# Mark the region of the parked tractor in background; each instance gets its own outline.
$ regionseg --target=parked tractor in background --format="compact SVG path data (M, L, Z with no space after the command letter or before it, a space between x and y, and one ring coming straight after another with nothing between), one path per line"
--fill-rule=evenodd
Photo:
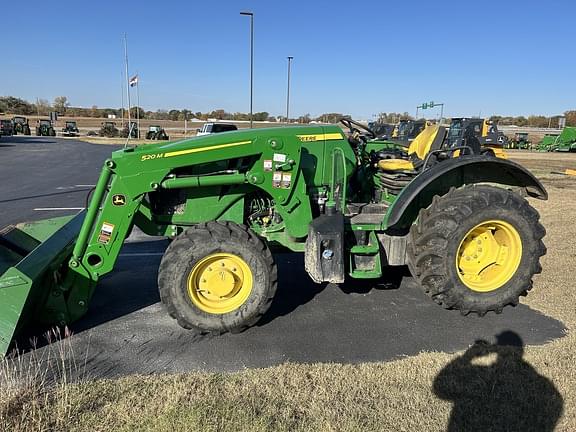
M0 136L11 136L14 134L14 130L12 120L7 119L4 119L0 120Z
M399 141L409 143L415 139L426 127L430 122L424 119L417 120L400 120L398 124L395 127L390 138L395 141Z
M169 140L169 137L161 126L157 125L150 125L145 138L148 140Z
M474 153L483 154L491 154L501 158L507 157L503 149L504 140L498 130L496 123L488 119L474 118L452 118L447 136L447 147L454 148L464 146L470 147Z
M31 132L28 119L25 117L20 116L16 116L12 118L13 128L14 126L14 135L22 134L25 135L31 135Z
M36 136L49 136L53 137L56 136L56 133L51 120L49 119L39 119L36 126L35 131Z
M111 138L118 137L119 133L119 131L114 122L110 121L106 121L101 123L101 127L99 131L99 136L103 137L107 137Z
M374 122L368 122L368 126L376 135L380 139L387 140L392 138L396 125L388 123Z
M531 143L529 139L529 134L526 132L516 132L513 138L509 139L507 143L505 144L505 148L510 149L531 149Z
M138 139L139 137L139 131L136 122L132 122L128 123L128 121L124 126L124 127L120 132L120 136L123 138L127 138L130 134L130 138Z
M79 135L79 130L77 126L77 122L75 121L66 121L64 126L61 131L61 135L63 136L70 137L75 137Z

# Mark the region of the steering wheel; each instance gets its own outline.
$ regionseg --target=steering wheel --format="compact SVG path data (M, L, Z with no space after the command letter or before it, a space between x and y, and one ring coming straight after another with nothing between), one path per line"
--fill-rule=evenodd
M375 139L377 137L376 133L369 128L369 127L351 119L345 118L341 118L339 123L341 123L350 130L350 134L353 135L356 133L367 136L369 138Z

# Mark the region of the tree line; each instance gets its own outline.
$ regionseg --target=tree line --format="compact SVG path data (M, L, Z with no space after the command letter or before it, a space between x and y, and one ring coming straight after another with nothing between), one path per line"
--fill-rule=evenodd
M52 111L57 111L61 116L107 118L111 115L115 115L118 119L124 115L123 108L102 108L95 106L88 108L71 106L66 96L57 96L52 103L44 99L39 99L34 103L12 96L0 96L0 113L5 113L21 115L36 115L46 116ZM182 109L146 111L140 107L132 107L130 113L132 118L140 117L142 119L183 121L193 119L206 120L210 119L244 121L250 120L250 114L238 112L231 113L221 109L204 112ZM526 116L492 116L491 119L502 125L530 126L535 127L558 127L558 120L561 116L548 117L539 115ZM306 114L289 120L305 124L314 121L329 123L337 123L341 117L351 118L350 115L339 113L325 113L316 117ZM395 123L401 119L414 119L407 112L401 113L387 113L383 112L376 116L378 122ZM253 114L253 121L287 121L284 116L273 116L266 112L257 112ZM565 111L566 125L571 126L576 126L576 110Z
M527 117L523 116L501 116L495 115L490 117L490 119L500 125L506 125L525 126L543 128L557 128L559 125L559 118L565 117L567 126L576 126L576 110L568 110L561 116L560 115L549 117L541 115L532 115ZM402 113L380 113L377 117L377 122L388 123L396 123L402 119L412 120L415 118L406 112Z

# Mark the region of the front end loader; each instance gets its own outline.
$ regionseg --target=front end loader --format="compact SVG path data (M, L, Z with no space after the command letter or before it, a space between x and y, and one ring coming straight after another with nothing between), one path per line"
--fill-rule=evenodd
M541 270L539 259L546 252L542 241L545 231L536 212L517 190L544 200L548 195L539 180L515 162L474 153L468 145L446 147L442 126L429 127L407 147L379 139L367 127L347 119L348 136L336 125L242 130L169 143L158 143L115 151L104 164L87 209L75 216L6 228L0 235L0 353L7 353L15 337L30 324L65 325L80 318L86 312L99 279L113 270L123 243L136 225L146 234L173 238L160 263L158 282L160 297L167 311L182 327L212 334L241 331L257 322L271 304L279 277L270 246L303 253L306 271L316 283L342 283L348 279L373 279L382 277L390 266L407 265L418 284L438 305L467 314L500 313L506 305L515 305L532 286L532 276Z

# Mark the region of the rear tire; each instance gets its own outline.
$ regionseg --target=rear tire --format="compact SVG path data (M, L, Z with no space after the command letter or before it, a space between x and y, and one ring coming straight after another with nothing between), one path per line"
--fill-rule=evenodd
M411 228L407 251L409 268L426 293L438 304L448 309L458 309L464 315L474 312L481 316L491 310L499 314L506 305L518 305L520 295L525 295L532 287L532 276L542 271L539 259L547 252L542 240L546 231L539 221L539 214L525 199L511 191L496 187L483 185L470 185L457 189L452 189L444 196L435 198L429 208L421 210L417 221ZM474 265L478 257L478 274L465 274L468 262ZM490 247L493 251L494 263L481 262L482 254L489 255ZM479 229L491 238L494 246L477 234Z
M235 333L254 325L269 308L277 288L277 268L269 249L248 227L230 222L219 222L213 221L191 227L174 239L165 252L160 265L158 280L161 299L170 315L185 329L194 329L204 334L221 334L229 331ZM232 283L233 288L227 291L228 283ZM238 277L237 266L241 275Z

